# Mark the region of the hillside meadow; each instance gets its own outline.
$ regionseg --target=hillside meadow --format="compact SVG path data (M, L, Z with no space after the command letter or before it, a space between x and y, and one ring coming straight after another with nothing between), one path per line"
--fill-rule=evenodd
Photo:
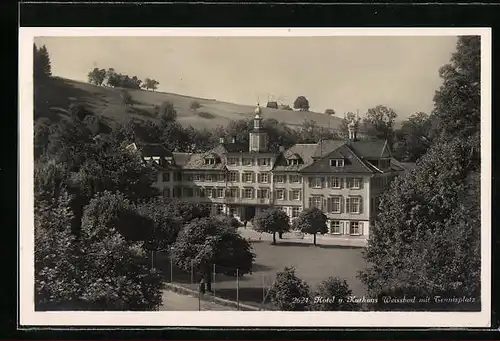
M232 120L246 119L253 118L255 106L237 104L176 94L152 91L127 89L132 98L133 105L128 107L122 103L120 95L121 88L112 88L61 78L53 78L35 84L35 118L46 117L56 121L61 115L65 115L67 110L72 103L81 103L86 105L97 115L102 116L105 122L111 125L115 123L126 123L132 119L156 121L155 106L160 106L163 101L170 101L174 106L178 115L178 122L185 126L192 126L198 129L212 129L218 126L225 126ZM313 120L320 126L336 129L341 123L341 118L314 112L305 112L267 108L262 107L262 116L285 123L292 128L299 127L306 120ZM199 102L200 107L195 110L190 108L193 101Z

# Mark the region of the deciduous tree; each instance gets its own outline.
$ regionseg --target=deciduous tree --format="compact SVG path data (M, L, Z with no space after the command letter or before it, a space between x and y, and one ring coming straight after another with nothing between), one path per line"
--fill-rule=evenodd
M308 310L311 300L311 291L309 285L295 274L295 267L285 267L283 271L278 271L275 281L270 289L269 294L272 303L279 309L283 311L303 311Z
M266 210L262 211L253 218L253 223L255 230L260 232L269 233L273 235L273 240L272 244L276 244L276 233L281 234L290 231L290 224L288 215L283 211L273 207Z
M297 109L301 111L309 111L309 102L305 96L298 96L294 102L293 106L295 110L296 109Z
M314 303L311 307L315 310L326 311L349 311L356 310L356 304L349 299L353 296L352 290L350 289L348 284L345 280L338 277L329 277L320 283L315 291L314 298Z
M220 219L213 218L201 218L193 219L182 228L172 249L172 256L175 264L186 271L190 271L192 265L197 273L201 275L207 285L207 290L211 291L211 274L214 269L213 265L215 264L215 271L221 273L232 276L237 274L237 268L240 276L251 272L252 266L255 256L248 241L243 238L233 227L226 223L222 223Z
M315 207L313 207L304 211L294 220L293 224L295 229L299 230L304 233L311 234L313 235L313 244L316 245L316 234L324 234L328 232L328 228L326 224L327 218L325 214L319 209Z

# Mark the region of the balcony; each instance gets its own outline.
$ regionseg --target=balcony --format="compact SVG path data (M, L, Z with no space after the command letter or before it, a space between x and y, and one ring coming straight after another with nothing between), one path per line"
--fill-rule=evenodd
M268 198L246 198L226 197L225 200L226 203L242 204L251 205L268 205L272 204L272 200Z

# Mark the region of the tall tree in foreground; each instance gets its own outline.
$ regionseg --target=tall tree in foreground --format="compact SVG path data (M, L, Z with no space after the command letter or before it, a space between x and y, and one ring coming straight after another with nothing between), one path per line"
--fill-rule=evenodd
M394 152L395 156L400 160L403 160L409 162L413 162L425 154L431 144L431 138L432 118L427 114L423 112L419 112L411 115L408 119L404 121L401 128L396 131L397 141Z
M81 300L94 310L153 310L161 304L161 276L155 271L150 269L146 261L146 250L142 247L143 243L134 241L133 238L127 238L119 232L131 233L132 221L142 220L140 215L134 208L122 195L105 192L91 200L84 210L81 233L79 239L79 256L80 270L82 271L80 283L82 289ZM142 230L141 226L135 226L136 230Z
M293 228L301 231L301 232L313 235L313 244L316 245L316 234L324 234L328 232L328 228L326 224L327 218L325 214L319 209L315 207L313 207L304 211L294 220L293 224L295 228Z
M459 136L466 138L479 132L480 128L480 92L481 80L480 75L481 47L480 36L462 36L458 38L456 51L452 56L450 63L442 67L439 71L440 75L443 80L443 84L436 93L434 99L435 104L434 113L438 119L438 123L436 126L436 135L445 138Z
M207 286L207 290L211 292L211 275L213 271L231 276L243 275L251 272L255 255L249 242L242 237L237 230L228 223L213 217L209 218L201 218L192 220L182 228L172 249L172 256L176 265L187 272L191 271L191 265L203 279Z
M311 303L311 291L309 285L295 274L295 268L291 267L285 267L282 271L278 271L275 281L270 289L269 294L271 301L279 310L286 311L307 311Z
M253 222L255 230L259 232L269 233L273 235L273 240L272 244L276 244L276 233L280 234L288 232L290 229L290 223L288 215L283 211L275 208L271 208L261 212L254 218Z
M450 296L454 295L480 297L480 191L479 94L476 82L479 76L479 60L474 56L480 56L478 37L458 37L457 51L451 59L456 68L447 66L440 72L445 81L435 98L437 122L442 132L434 145L418 160L415 168L393 182L389 190L382 195L380 206L385 209L378 215L372 229L365 256L368 266L360 275L372 295L383 293L409 293L432 296L437 295Z

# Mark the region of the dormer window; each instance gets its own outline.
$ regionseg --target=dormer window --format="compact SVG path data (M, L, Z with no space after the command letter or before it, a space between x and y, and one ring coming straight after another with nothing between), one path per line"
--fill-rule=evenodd
M215 158L206 158L205 161L205 165L211 165L215 164Z
M344 167L344 159L330 159L330 166L333 167Z
M297 159L291 159L287 160L288 165L299 165L299 160Z

